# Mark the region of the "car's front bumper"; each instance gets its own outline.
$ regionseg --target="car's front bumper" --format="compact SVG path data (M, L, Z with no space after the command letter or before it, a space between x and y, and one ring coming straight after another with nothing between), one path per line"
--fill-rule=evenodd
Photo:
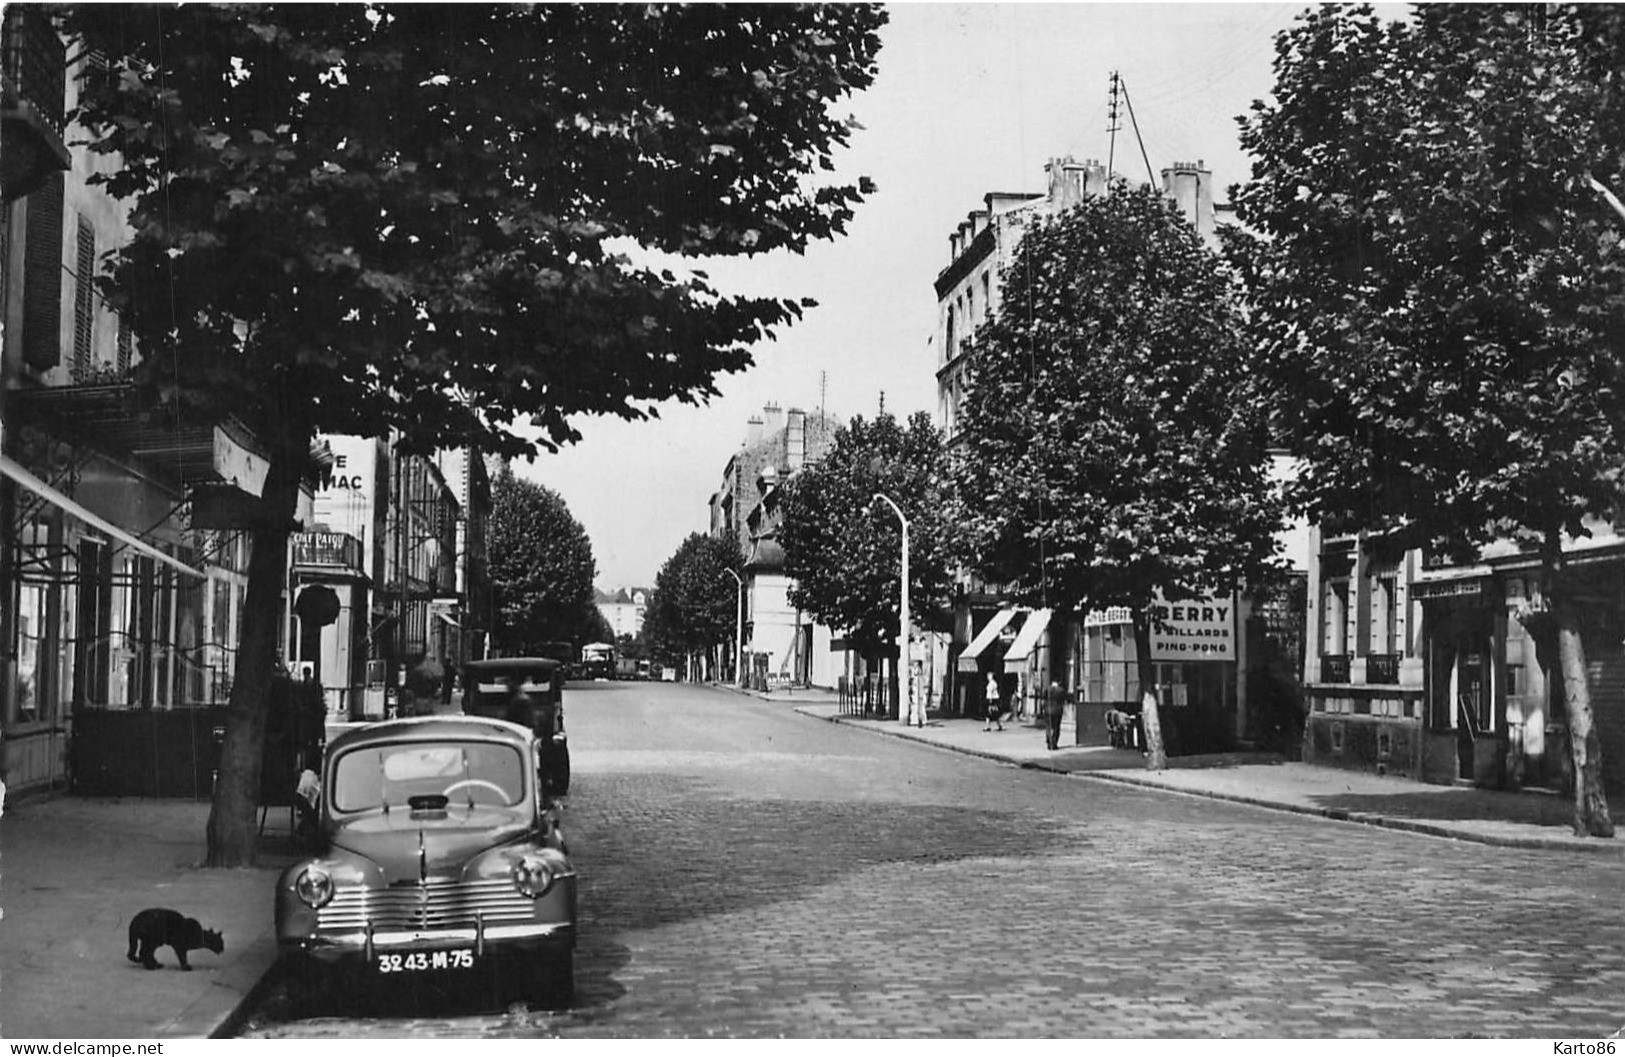
M477 959L506 953L561 952L574 949L575 929L571 923L477 924L473 927L423 930L401 929L376 930L369 927L358 931L338 933L316 933L303 937L282 937L283 949L302 951L319 962L332 963L359 960L371 963L379 953L470 949Z

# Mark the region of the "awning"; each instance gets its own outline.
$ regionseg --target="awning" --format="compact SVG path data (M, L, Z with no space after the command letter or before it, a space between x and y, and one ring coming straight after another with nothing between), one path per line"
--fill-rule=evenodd
M1015 616L1016 611L1013 607L1000 610L972 640L958 658L958 670L962 672L974 672L978 670L978 659L983 651L993 642L997 640L1000 633Z
M7 456L0 455L0 476L10 477L19 484L70 514L143 553L182 572L201 579L206 577L204 573L191 567L97 515L41 480Z
M1004 663L1006 672L1020 672L1025 669L1040 637L1044 632L1051 618L1052 610L1046 608L1033 611L1028 615L1015 640L1005 654Z

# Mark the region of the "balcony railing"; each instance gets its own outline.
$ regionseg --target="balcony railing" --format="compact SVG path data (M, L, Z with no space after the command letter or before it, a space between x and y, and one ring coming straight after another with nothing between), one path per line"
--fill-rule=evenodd
M10 4L0 25L0 197L9 202L40 189L53 174L68 168L72 162L63 139L65 88L65 47L54 26L49 11L20 4Z
M1400 654L1371 654L1366 657L1366 683L1390 685L1399 683L1399 672Z
M7 110L26 103L46 127L60 139L64 131L66 47L52 24L50 13L11 4L4 17L3 41L0 45L0 80L3 84L4 104Z
M1320 672L1321 683L1340 683L1347 684L1350 680L1350 657L1346 655L1323 655L1321 659Z

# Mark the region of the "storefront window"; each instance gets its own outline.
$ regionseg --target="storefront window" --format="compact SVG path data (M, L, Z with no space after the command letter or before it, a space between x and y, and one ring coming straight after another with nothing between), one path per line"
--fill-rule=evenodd
M115 573L111 589L110 619L107 636L111 661L107 690L107 704L111 707L128 707L132 699L131 678L134 658L132 628L137 595L134 589L134 558L115 559Z
M40 663L45 615L45 592L43 586L24 582L19 589L15 647L17 662L11 722L18 723L34 722L42 718L40 698Z
M176 610L174 656L174 700L177 705L186 706L206 703L207 686L206 671L201 648L203 633L203 603L207 582L188 577L179 583L175 598Z
M107 547L101 540L81 539L78 551L78 569L79 583L76 608L74 699L76 703L105 705L108 701L110 654L111 615L113 611L113 595L111 555Z

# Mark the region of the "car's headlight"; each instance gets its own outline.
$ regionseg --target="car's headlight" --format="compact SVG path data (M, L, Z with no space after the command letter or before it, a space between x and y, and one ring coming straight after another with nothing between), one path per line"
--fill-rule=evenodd
M294 885L296 893L303 903L313 908L318 908L330 901L334 893L334 885L329 874L318 867L309 867L300 874Z
M554 870L548 860L539 855L527 854L515 862L511 871L511 878L517 890L528 898L539 898L549 890L555 878Z

